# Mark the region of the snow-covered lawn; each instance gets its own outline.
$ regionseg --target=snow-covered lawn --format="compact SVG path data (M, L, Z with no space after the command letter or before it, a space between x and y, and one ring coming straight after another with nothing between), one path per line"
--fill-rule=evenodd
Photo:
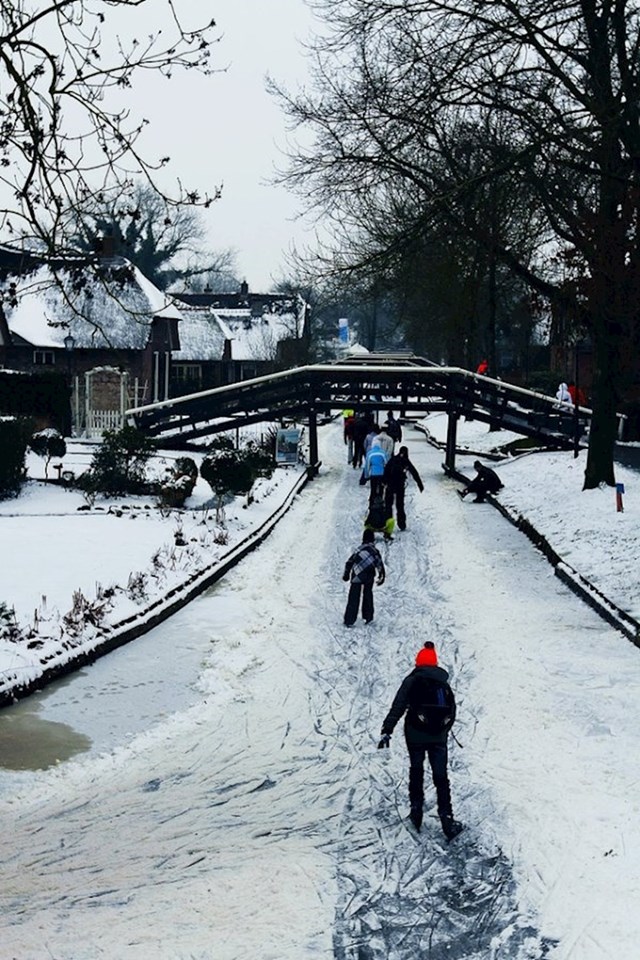
M223 522L218 522L210 488L200 477L185 510L160 510L152 497L97 498L90 507L81 492L44 482L44 461L31 454L28 459L28 481L17 498L0 501L0 531L3 553L0 601L15 612L15 622L29 641L0 639L0 690L8 690L37 678L45 665L67 662L83 650L90 649L118 623L144 610L178 586L210 567L260 527L284 502L304 472L302 467L276 468L271 478L255 481L250 506L246 497L237 497L225 507ZM63 466L79 474L89 465L92 446L73 441ZM154 457L149 475L160 475L178 454Z

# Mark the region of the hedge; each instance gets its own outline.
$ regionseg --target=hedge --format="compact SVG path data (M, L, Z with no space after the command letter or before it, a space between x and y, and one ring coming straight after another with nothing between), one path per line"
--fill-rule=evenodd
M68 434L70 417L70 390L65 375L48 371L33 373L23 373L0 371L0 414L38 419L46 419L63 434Z
M25 456L27 445L33 429L33 422L27 419L8 418L4 419L0 418L0 499L4 499L17 494L25 473Z

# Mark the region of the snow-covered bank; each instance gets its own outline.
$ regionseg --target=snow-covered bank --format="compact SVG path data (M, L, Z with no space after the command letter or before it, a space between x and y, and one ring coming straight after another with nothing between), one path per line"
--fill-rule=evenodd
M497 499L515 518L521 518L543 537L562 560L597 589L606 598L636 621L640 621L640 584L637 573L640 523L640 475L636 470L616 465L616 481L624 484L623 511L617 512L616 490L609 487L582 491L587 452L582 449L576 459L572 452L537 452L490 463L505 485ZM471 477L474 473L472 463L475 457L503 448L518 436L506 431L491 432L485 423L461 420L458 426L459 455L456 466ZM446 414L433 414L421 422L424 427L437 441L443 443L446 437L447 419Z
M0 588L0 600L16 613L0 635L0 705L135 637L183 605L223 573L270 532L306 481L306 472L301 466L275 470L271 478L258 480L253 488L251 505L238 496L225 509L224 525L217 522L213 509L202 509L212 494L200 480L186 511L159 510L150 498L136 497L98 500L89 510L80 493L40 481L29 481L19 498L0 502L0 527L4 554L13 560L4 566Z

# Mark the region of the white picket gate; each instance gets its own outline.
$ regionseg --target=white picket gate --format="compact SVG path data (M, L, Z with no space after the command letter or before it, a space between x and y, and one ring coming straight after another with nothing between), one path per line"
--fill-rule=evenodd
M124 419L120 410L99 410L91 409L87 412L86 435L92 438L101 436L105 430L116 430L121 429L124 424Z

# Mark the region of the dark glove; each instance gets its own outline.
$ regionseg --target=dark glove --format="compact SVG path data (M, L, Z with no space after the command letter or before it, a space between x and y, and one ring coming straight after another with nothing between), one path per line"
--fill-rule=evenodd
M378 744L378 749L390 748L390 744L391 734L387 733L383 733Z
M343 581L348 582L349 578L349 573L346 571L345 570L342 577Z
M384 584L385 580L385 578L383 577L379 577L377 580L377 585L380 586Z

